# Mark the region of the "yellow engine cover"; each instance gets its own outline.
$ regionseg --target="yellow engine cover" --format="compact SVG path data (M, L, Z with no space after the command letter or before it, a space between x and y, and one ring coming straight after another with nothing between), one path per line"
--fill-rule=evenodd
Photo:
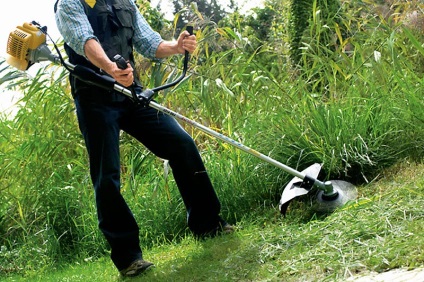
M29 23L25 23L21 26L17 26L15 30L10 33L7 44L7 53L10 57L7 59L8 63L11 62L10 64L20 69L25 66L28 66L28 60L27 58L29 50L34 50L42 44L46 42L46 35L42 32L35 26Z

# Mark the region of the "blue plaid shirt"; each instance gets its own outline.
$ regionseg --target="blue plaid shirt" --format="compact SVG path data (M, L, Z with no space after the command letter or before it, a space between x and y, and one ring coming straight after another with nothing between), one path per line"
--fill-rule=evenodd
M80 0L61 0L59 3L55 18L59 30L65 41L76 53L85 57L84 48L85 43L90 39L94 39L98 40L94 34L92 28L84 11L84 8ZM158 46L163 40L159 34L152 29L141 14L137 12L134 18L133 24L134 28L133 47L139 53L148 58L154 59ZM129 1L135 6L134 0L122 0L125 1ZM138 7L134 10L138 11Z

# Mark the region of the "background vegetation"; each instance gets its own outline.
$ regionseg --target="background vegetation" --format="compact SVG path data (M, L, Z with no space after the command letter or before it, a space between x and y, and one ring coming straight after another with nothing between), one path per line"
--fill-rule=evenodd
M424 153L423 68L422 32L420 2L408 1L383 2L359 1L342 2L336 13L323 13L318 0L309 11L308 24L302 32L299 62L291 58L290 2L267 0L264 8L254 9L254 15L229 14L218 23L211 21L192 6L187 8L190 13L185 19L195 26L200 48L192 57L188 79L175 88L162 93L157 97L160 103L294 168L301 170L316 162L324 163L320 179L342 179L367 188L366 184L380 178L383 171L402 160L421 162ZM67 74L61 67L45 66L32 78L11 70L1 62L2 82L14 78L10 87L17 87L25 93L19 112L11 120L4 116L0 125L0 175L3 184L0 189L0 277L44 270L60 264L95 260L108 254L108 247L98 230L84 144L79 132L67 81ZM255 228L259 218L276 215L278 201L285 185L292 176L234 148L202 134L187 125L183 125L196 140L223 205L223 216L233 223L244 222ZM167 243L184 242L189 234L185 222L185 212L171 173L164 162L155 157L127 135L122 134L122 190L140 225L142 246L146 248L159 247ZM162 62L150 62L140 59L139 71L146 86L153 87L175 77L181 67L181 58L174 57ZM175 34L176 24L164 20L159 13L143 4L143 10L152 24L167 38ZM315 217L308 212L308 202L300 202L293 207L306 211L297 219L306 221ZM333 43L320 37L324 32L333 36ZM305 242L303 249L317 242ZM330 227L324 224L320 230Z

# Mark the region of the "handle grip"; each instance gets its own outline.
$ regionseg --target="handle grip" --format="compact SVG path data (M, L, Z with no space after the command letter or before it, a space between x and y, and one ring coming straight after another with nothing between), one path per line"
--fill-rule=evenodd
M190 52L186 51L185 52L184 64L188 64L189 57L189 53ZM188 31L190 35L193 35L193 26L189 25L187 27L186 25L186 30Z
M193 35L193 26L189 25L186 27L186 30L190 33L188 34Z
M118 54L113 57L113 60L117 65L119 69L126 69L127 67L127 63L124 57L123 57L119 54Z

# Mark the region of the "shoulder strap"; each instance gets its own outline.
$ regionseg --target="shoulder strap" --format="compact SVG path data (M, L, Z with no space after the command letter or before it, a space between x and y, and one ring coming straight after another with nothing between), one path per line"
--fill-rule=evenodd
M57 7L59 0L56 0L55 4L54 5L54 11L56 14L57 8Z

